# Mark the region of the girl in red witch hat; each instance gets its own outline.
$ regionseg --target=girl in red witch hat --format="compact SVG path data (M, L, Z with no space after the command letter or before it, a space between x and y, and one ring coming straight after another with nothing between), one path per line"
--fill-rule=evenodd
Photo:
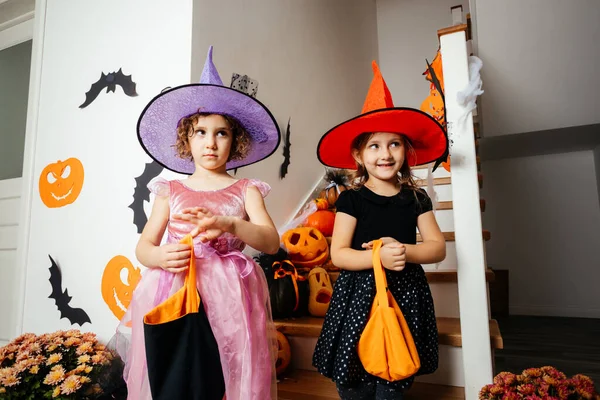
M411 174L411 167L432 162L440 158L447 151L448 142L444 130L431 116L417 109L394 107L390 93L376 63L373 63L374 76L361 115L344 122L327 132L318 144L318 158L325 166L356 170L355 188L341 193L336 204L337 212L330 250L333 264L342 269L335 286L333 295L313 357L313 364L320 373L336 382L340 397L345 400L364 399L402 399L404 390L411 386L414 376L402 380L388 381L366 372L357 353L357 345L368 319L375 294L375 286L372 263L372 242L379 239L383 241L380 256L386 275L389 290L398 303L411 331L418 353L421 365L416 375L433 373L438 367L438 336L433 301L424 271L420 264L436 263L445 259L445 240L432 211L432 203L426 192L418 188ZM416 246L416 233L418 227L424 242Z

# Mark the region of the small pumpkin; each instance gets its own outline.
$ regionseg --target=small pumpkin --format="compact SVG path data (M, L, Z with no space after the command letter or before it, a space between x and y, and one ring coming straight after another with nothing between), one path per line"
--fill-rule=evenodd
M312 269L308 276L310 290L308 308L310 314L317 317L325 317L333 292L332 284L328 273L324 268L317 267Z
M324 198L328 201L330 207L334 207L338 197L341 192L347 190L348 186L349 186L347 173L342 170L328 170L325 175L324 180L329 183L324 190L320 192L319 197Z
M317 206L317 209L320 210L326 210L329 208L329 204L327 200L324 198L318 198L314 200Z
M291 347L289 342L285 335L278 331L276 336L277 340L277 347L276 374L278 378L285 373L289 366L291 361Z
M327 210L318 210L309 216L306 221L305 226L314 228L318 229L321 233L327 237L332 236L333 232L334 225L335 219L335 213L331 211Z
M131 301L134 290L141 278L141 273L140 268L135 268L128 258L121 255L117 255L110 260L106 266L102 277L101 290L103 299L114 315L121 321ZM127 282L125 283L121 278L121 271L127 270Z
M66 160L48 164L41 172L39 180L39 191L42 202L49 208L58 208L73 203L78 197L83 187L84 175L84 171L82 163L76 158L70 158Z
M300 227L286 231L282 237L282 241L290 256L290 260L297 266L302 267L310 267L322 264L326 262L329 256L329 247L326 239L322 232L312 227Z

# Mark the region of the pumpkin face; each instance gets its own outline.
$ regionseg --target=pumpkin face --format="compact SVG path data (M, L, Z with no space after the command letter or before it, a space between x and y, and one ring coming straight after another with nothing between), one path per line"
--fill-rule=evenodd
M286 371L290 364L291 360L291 349L290 344L287 338L281 332L277 331L277 343L278 347L277 351L276 370L276 375L279 377Z
M332 236L333 232L334 225L335 219L335 213L331 211L327 210L319 210L311 214L307 219L306 226L315 228L319 230L322 234L328 237Z
M309 283L309 313L314 316L320 317L324 317L327 311L333 292L331 281L328 272L322 268L318 267L311 270L308 277Z
M103 299L115 316L121 321L131 301L133 292L141 278L141 272L139 268L135 268L129 260L123 256L119 255L112 258L107 264L103 274L101 288ZM121 278L121 271L127 270L127 283L123 282Z
M309 227L302 227L291 229L284 233L282 237L282 241L288 252L291 260L296 266L307 267L321 265L326 262L329 256L329 247L325 236L317 229Z
M50 208L58 208L73 203L78 197L82 189L84 178L84 170L80 161L74 157L67 160L49 164L44 168L40 176L39 183L39 191L41 199L46 206Z

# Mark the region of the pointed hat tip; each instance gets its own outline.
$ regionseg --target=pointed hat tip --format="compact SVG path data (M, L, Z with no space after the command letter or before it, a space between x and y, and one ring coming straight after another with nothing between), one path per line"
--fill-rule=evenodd
M219 85L223 86L223 83L215 67L212 59L213 47L214 46L210 45L208 51L207 56L200 80L200 83L212 84Z

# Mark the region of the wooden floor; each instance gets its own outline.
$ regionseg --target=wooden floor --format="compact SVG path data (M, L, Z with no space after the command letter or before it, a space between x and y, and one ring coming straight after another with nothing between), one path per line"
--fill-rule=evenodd
M278 385L278 400L339 400L335 385L328 379L315 372L303 371L295 371L286 378L282 379ZM415 383L411 389L405 393L405 400L464 400L464 390L461 388L446 386Z
M596 383L596 388L600 388L600 319L524 316L511 316L507 318L497 318L502 334L504 345L504 349L495 351L496 373L503 371L519 373L524 369L532 367L540 367L546 365L553 366L570 376L578 373L587 375Z

